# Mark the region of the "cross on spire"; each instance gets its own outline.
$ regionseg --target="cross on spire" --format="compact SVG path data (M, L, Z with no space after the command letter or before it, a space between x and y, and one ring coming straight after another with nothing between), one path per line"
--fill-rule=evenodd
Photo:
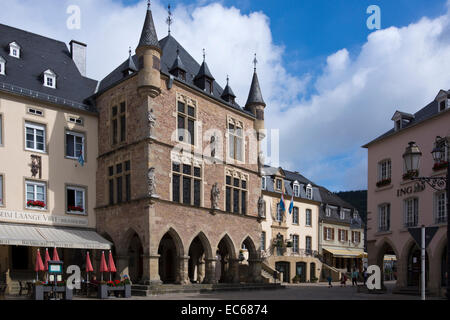
M255 55L253 56L255 56L253 61L254 67L255 73L256 71L256 70L258 62L257 58L257 54L255 52Z
M166 21L166 22L168 25L168 33L170 36L171 32L171 26L173 23L173 21L171 9L171 5L169 3L168 8L168 17Z
M130 45L129 50L129 56L131 57L132 52L131 47Z
M203 61L207 60L206 59L206 49L203 49Z
M229 85L229 75L227 75L227 85Z
M147 2L147 10L150 10L151 8L151 1L149 0Z

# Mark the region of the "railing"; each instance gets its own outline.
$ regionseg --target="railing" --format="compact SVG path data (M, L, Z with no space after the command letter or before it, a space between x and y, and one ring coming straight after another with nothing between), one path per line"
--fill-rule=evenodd
M41 100L42 101L47 101L52 103L65 105L85 110L92 110L91 106L70 100L43 93L29 89L23 88L18 86L0 82L0 90L7 92L21 95Z
M294 252L294 248L290 247L280 247L272 245L269 248L264 251L261 252L261 257L265 260L270 257L273 256L286 256L307 257L312 257L317 258L320 256L318 251L311 250L305 249L300 249Z
M445 223L447 223L447 216L444 216L440 217L436 217L436 224Z

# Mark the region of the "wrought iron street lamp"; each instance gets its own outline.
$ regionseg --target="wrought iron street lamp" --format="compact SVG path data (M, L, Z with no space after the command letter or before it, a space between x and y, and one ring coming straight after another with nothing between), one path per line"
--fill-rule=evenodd
M450 248L449 244L450 236L450 221L449 217L450 209L450 159L446 159L446 154L449 147L449 142L444 137L444 139L438 136L436 139L435 147L431 153L436 164L441 164L447 162L447 176L423 177L415 177L411 175L411 180L419 181L423 183L427 183L429 185L435 190L439 191L446 190L447 235L447 256L446 289L447 287L446 295L448 300L450 300L450 283L449 279L450 273ZM410 142L403 156L407 172L418 172L420 163L420 159L422 155L419 148L414 142Z

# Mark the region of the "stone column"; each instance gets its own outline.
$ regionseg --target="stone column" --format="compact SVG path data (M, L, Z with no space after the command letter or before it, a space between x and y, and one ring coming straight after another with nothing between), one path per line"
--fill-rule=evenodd
M221 263L214 259L205 259L205 277L203 281L204 284L217 284L219 280L220 279L216 279L216 263Z
M186 285L190 283L188 271L190 257L188 256L183 256L179 258L179 261L177 273L177 277L176 281L177 283L182 285Z
M261 273L262 267L262 259L250 259L248 260L249 264L248 279L246 280L250 283L261 283L262 281Z
M240 283L239 266L239 260L237 259L231 259L227 262L229 263L229 267L228 271L230 278L231 283Z
M159 273L159 259L160 255L143 255L143 270L142 283L145 284L162 284Z
M130 276L129 269L129 256L127 255L120 255L116 257L117 271L117 272L122 278L125 274L126 275Z

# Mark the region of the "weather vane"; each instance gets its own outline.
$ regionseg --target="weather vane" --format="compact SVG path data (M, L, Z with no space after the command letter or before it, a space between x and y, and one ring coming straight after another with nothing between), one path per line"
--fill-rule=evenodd
M173 21L171 9L171 5L169 3L168 8L168 17L166 21L166 22L168 25L168 33L170 36L171 30L171 26L173 23Z
M258 62L256 53L255 52L255 57L253 61L255 72L256 70L256 69Z
M151 2L152 1L148 0L147 5L149 11L151 7Z
M229 85L229 75L227 75L227 85Z
M206 49L203 49L203 59L205 62L206 58Z

